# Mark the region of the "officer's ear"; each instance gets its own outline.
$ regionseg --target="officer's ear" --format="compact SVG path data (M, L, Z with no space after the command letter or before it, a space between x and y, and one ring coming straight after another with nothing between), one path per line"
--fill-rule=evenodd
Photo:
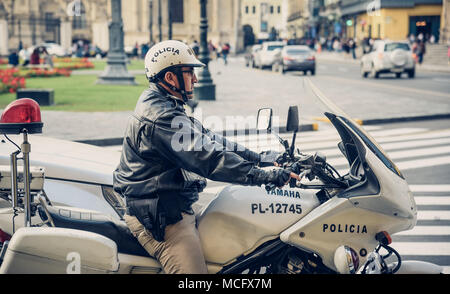
M164 75L164 80L171 85L177 87L178 80L177 79L176 74L170 71L167 71Z

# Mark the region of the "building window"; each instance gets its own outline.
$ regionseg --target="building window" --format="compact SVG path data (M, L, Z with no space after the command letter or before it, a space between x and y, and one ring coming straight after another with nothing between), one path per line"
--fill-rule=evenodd
M252 13L255 14L256 12L256 6L253 6L252 9Z
M53 32L55 23L54 25L53 13L50 13L46 12L45 15L45 26L46 32Z
M281 12L281 6L278 6L277 9L277 13L280 14Z
M73 20L72 25L73 29L85 29L87 28L87 24L86 11L84 4L80 0L80 15L76 15L76 13L73 17Z
M248 14L249 12L249 7L247 6L245 6L245 13Z
M184 17L183 0L170 0L170 4L171 16L172 22L177 23L183 23L184 21Z
M271 5L270 8L270 14L273 14L274 10L274 6Z

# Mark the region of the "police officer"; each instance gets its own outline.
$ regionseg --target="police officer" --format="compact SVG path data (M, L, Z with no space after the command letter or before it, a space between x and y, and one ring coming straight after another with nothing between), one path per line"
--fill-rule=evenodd
M206 66L196 58L192 49L182 42L170 40L161 42L153 46L146 55L145 62L146 75L150 83L149 88L143 92L129 121L124 138L120 163L114 173L114 190L125 197L127 205L127 212L124 217L128 227L148 253L158 259L166 273L182 273L186 274L207 273L206 266L196 225L192 204L198 200L198 194L206 185L206 179L244 185L274 184L279 187L285 185L291 177L298 178L296 174L280 169L274 169L270 172L258 168L265 162L275 162L274 153L270 152L258 154L249 150L205 129L200 122L186 115L184 108L185 103L193 97L193 86L198 81L193 68Z

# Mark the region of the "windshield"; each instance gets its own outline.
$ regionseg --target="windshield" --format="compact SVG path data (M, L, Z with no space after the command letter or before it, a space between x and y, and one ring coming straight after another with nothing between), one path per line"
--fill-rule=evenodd
M403 175L395 164L389 159L387 155L376 142L376 141L370 138L370 136L359 127L358 127L351 121L346 118L341 116L340 118L360 137L368 148L382 161L384 165L394 173L400 177L404 179Z
M408 51L410 50L410 48L408 44L404 43L390 43L385 45L385 51L388 52L393 51L397 49L402 49Z
M280 49L284 47L281 45L270 45L272 46L268 46L267 49L268 51L272 51L276 49L280 48Z
M374 139L362 128L358 125L340 108L323 94L312 82L309 78L306 78L305 81L309 89L311 89L315 96L325 107L336 115L340 118L361 138L364 143L383 163L386 167L400 177L404 178L402 174L396 165L391 161L387 155Z

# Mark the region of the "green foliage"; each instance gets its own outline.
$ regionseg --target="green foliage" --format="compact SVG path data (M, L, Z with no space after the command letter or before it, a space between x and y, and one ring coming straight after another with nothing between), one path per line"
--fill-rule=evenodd
M136 76L137 86L122 86L96 85L97 75L74 75L70 77L40 78L34 78L27 81L27 88L50 88L55 90L55 105L41 108L44 110L89 112L104 111L128 111L133 110L140 95L149 85L144 75ZM4 109L9 103L16 99L16 94L0 94L0 109Z

